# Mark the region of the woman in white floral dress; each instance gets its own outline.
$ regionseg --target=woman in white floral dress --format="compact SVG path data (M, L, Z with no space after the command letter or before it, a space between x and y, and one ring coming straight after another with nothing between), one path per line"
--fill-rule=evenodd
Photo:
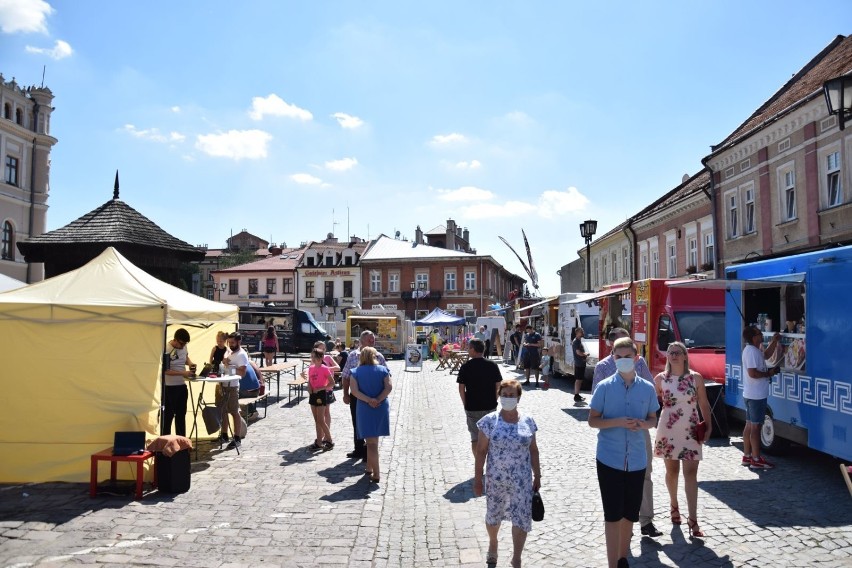
M483 495L483 466L487 463L485 479L485 493L487 497L486 526L489 535L488 564L497 564L497 537L501 522L505 520L512 522L513 554L511 565L516 568L521 566L521 556L527 535L531 528L532 495L540 489L540 472L539 455L535 435L537 427L532 418L517 411L517 404L523 391L520 382L510 379L501 382L499 390L501 409L483 417L477 424L480 430L476 448L474 490L476 496Z
M686 497L688 508L688 527L690 536L700 537L704 536L697 523L697 473L699 462L702 458L702 445L711 435L711 412L702 376L689 369L688 354L685 345L679 342L673 342L668 345L665 371L655 377L656 390L661 402L662 409L657 429L653 455L665 459L666 473L665 481L670 497L672 523L676 525L682 524L678 503L678 480L682 461ZM698 408L706 419L706 431L702 439L697 439L696 428L699 421Z

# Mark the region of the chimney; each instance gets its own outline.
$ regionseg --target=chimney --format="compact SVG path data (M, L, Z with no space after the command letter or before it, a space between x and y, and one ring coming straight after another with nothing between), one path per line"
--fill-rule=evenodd
M452 219L448 219L446 229L446 239L445 248L449 250L456 250L456 224Z
M421 229L419 225L417 225L415 233L415 238L414 240L416 244L422 244L423 240L423 234Z
M466 243L467 244L467 248L469 248L470 242L469 230L465 227L463 231L463 233L462 237Z

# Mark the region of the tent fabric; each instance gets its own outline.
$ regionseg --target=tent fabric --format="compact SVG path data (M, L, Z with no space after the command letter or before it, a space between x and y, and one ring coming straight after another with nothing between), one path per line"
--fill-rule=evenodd
M459 325L463 325L466 321L464 317L451 314L439 308L435 308L428 314L421 319L414 321L415 325L428 326Z
M20 288L26 286L26 283L10 277L0 273L0 293Z
M208 360L217 331L233 331L236 327L238 307L200 298L153 278L110 248L81 268L23 288L0 294L0 331L14 347L15 356L5 360L0 401L5 411L0 414L0 483L89 480L89 455L112 445L114 431L143 430L149 439L159 436L158 416L161 396L161 365L166 343L180 326L190 331L189 358L198 364ZM187 433L191 430L193 417L188 408ZM213 400L213 388L205 391L205 400ZM194 386L193 397L197 400L200 388ZM131 473L119 468L123 476Z

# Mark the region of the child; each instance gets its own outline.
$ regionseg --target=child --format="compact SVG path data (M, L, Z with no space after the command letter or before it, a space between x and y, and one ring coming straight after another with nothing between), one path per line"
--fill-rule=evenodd
M310 450L331 450L334 446L330 431L330 422L327 418L328 394L334 388L334 381L333 370L323 364L324 351L316 348L311 353L311 365L308 370L309 403L311 407L316 429L316 438Z
M550 357L548 347L543 347L542 352L540 367L542 373L542 377L544 381L543 389L546 390L550 388L550 378L552 371L552 358Z

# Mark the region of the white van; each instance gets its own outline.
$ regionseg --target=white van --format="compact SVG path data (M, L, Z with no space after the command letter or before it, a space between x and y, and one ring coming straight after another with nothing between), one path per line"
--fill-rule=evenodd
M586 362L585 380L592 381L594 368L598 361L599 349L600 308L593 302L587 303L582 299L593 294L566 294L560 300L558 320L558 333L560 348L551 349L551 355L554 359L554 371L563 375L574 375L574 360L571 345L574 329L579 326L583 328L584 332L583 344L585 351L590 354Z
M479 328L484 325L487 326L486 333L491 342L491 353L486 353L486 358L496 353L496 343L498 340L505 349L506 333L506 328L507 324L505 318L500 316L481 316L476 319L475 329L474 332L478 332Z

